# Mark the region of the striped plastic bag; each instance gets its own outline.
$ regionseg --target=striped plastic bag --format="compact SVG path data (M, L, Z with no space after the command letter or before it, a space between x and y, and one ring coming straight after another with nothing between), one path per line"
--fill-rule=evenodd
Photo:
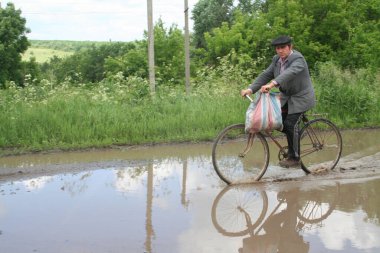
M257 92L255 99L251 103L248 108L246 114L245 131L251 133L263 131L282 130L283 125L282 124L281 106L280 99L280 93L276 92L266 93Z

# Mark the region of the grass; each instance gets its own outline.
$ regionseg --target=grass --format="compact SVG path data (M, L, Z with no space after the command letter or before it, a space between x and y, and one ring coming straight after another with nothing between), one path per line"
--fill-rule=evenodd
M210 74L194 84L191 96L187 96L177 87L159 87L154 98L144 91L150 86L145 79L130 77L126 78L119 74L97 84L73 84L68 81L60 84L52 83L46 80L36 83L32 80L27 81L22 89L11 83L6 90L0 90L0 154L15 153L56 149L76 149L94 147L106 147L112 145L129 145L174 142L191 142L212 140L227 125L244 122L246 110L249 104L247 100L243 100L238 96L241 81L233 82L229 73L226 77L222 74L214 75ZM380 93L379 76L369 70L353 73L343 71L330 65L324 65L313 78L318 101L314 113L327 113L327 118L333 121L339 128L380 127Z
M74 97L70 99L61 99L50 101L46 104L38 104L31 107L21 104L15 106L5 114L0 115L0 130L2 134L0 138L0 148L10 148L27 151L36 151L50 149L73 149L93 147L103 147L111 145L129 145L154 143L212 140L218 132L228 124L244 121L245 108L249 105L238 98L230 98L218 101L210 101L200 97L193 97L176 101L159 100L155 101L146 100L138 104L121 103L121 104L90 102L84 97Z

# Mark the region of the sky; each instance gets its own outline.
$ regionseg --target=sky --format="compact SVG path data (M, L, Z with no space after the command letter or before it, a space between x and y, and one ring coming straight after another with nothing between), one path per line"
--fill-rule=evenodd
M1 1L1 7L4 8L8 2L13 2L16 8L22 11L21 16L25 18L27 22L25 26L32 31L27 35L30 40L65 40L88 41L131 41L143 39L144 30L147 30L147 0L38 0L13 0L11 1ZM179 29L184 29L184 0L152 0L153 4L153 19L155 24L160 17L167 29L175 23ZM190 17L194 4L200 0L188 0L189 10L189 21L190 31L192 31L193 21Z

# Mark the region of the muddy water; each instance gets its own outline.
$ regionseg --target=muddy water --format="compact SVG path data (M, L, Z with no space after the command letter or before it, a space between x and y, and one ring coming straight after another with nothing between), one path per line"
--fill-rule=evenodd
M348 172L340 170L331 176L305 176L301 170L281 170L276 166L275 149L271 147L272 157L268 175L261 184L228 187L216 177L211 164L210 144L175 145L81 152L30 155L0 158L0 252L8 253L43 252L182 252L308 252L380 252L380 177L380 164L376 161L379 167L370 166L369 171ZM359 161L364 156L371 161L378 158L380 130L348 131L343 132L344 150L343 168L346 161ZM274 183L278 177L293 179Z

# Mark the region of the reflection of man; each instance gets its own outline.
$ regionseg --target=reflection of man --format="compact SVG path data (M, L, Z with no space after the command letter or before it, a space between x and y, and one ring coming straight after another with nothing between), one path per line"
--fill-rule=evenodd
M251 237L243 239L243 248L239 249L239 253L261 253L265 252L292 253L307 253L309 250L309 244L303 240L303 238L296 229L297 223L297 215L299 208L297 200L298 190L279 193L278 198L287 203L286 209L269 216L265 221L262 228L263 228L266 234L258 235L252 235Z

